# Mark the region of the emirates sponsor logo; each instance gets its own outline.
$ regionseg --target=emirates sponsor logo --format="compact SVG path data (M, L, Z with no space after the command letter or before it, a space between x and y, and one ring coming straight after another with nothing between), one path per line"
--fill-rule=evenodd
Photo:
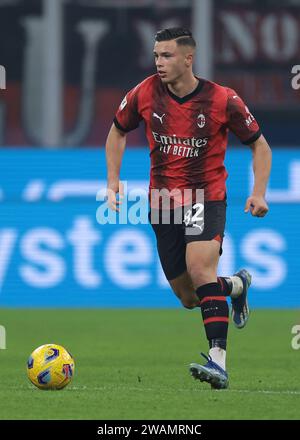
M194 148L199 148L204 147L207 145L208 139L207 137L201 138L194 138L196 137L188 138L178 137L176 134L172 135L162 135L156 132L152 132L152 134L155 141L156 142L164 146L173 145L179 145L186 146Z
M178 137L176 134L172 135L162 135L156 132L151 131L155 142L159 144L159 148L160 152L167 154L178 156L187 157L198 157L200 149L206 146L208 141L208 137L200 138L194 138L196 137L188 138Z

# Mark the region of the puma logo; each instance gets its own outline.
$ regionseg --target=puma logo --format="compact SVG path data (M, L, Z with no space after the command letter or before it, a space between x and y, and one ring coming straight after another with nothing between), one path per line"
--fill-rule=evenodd
M153 112L153 117L159 119L162 125L163 123L163 118L165 115L164 113L162 116L159 116L157 113Z
M203 224L199 225L197 223L193 223L192 226L195 227L199 228L201 231L202 232L204 228L204 225Z

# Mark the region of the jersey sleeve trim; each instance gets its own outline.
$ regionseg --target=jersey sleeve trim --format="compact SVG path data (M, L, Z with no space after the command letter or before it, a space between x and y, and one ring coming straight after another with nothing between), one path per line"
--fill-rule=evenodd
M262 133L260 129L258 131L247 140L246 141L242 141L243 144L248 145L254 142L260 137Z
M114 117L113 121L116 127L117 128L122 131L127 133L131 131L133 129L126 129L121 125L116 117Z

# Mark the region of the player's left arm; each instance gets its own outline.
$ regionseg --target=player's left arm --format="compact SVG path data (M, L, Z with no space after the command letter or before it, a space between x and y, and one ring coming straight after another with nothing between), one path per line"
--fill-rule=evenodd
M250 145L252 151L254 179L254 184L252 194L247 199L245 207L245 212L251 212L252 215L258 217L264 217L267 213L269 209L265 197L266 190L271 170L272 154L271 149L263 135L259 135L261 136Z
M262 134L258 123L253 115L240 97L236 93L233 89L227 88L227 106L226 110L227 118L227 124L230 130L239 138L242 143L251 147L253 156L254 186L251 195L247 199L245 207L245 213L250 211L253 216L262 217L266 215L268 211L268 206L265 199L266 190L271 168L271 161L272 155L271 150L266 140Z

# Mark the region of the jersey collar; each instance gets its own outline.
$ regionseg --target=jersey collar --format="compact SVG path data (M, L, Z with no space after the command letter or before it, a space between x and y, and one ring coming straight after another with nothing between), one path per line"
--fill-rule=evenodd
M182 104L188 101L198 94L202 89L204 84L204 80L200 78L196 77L199 81L197 86L192 92L187 95L186 95L183 97L179 97L172 92L171 92L167 86L168 85L165 86L170 97L176 101L177 103Z

